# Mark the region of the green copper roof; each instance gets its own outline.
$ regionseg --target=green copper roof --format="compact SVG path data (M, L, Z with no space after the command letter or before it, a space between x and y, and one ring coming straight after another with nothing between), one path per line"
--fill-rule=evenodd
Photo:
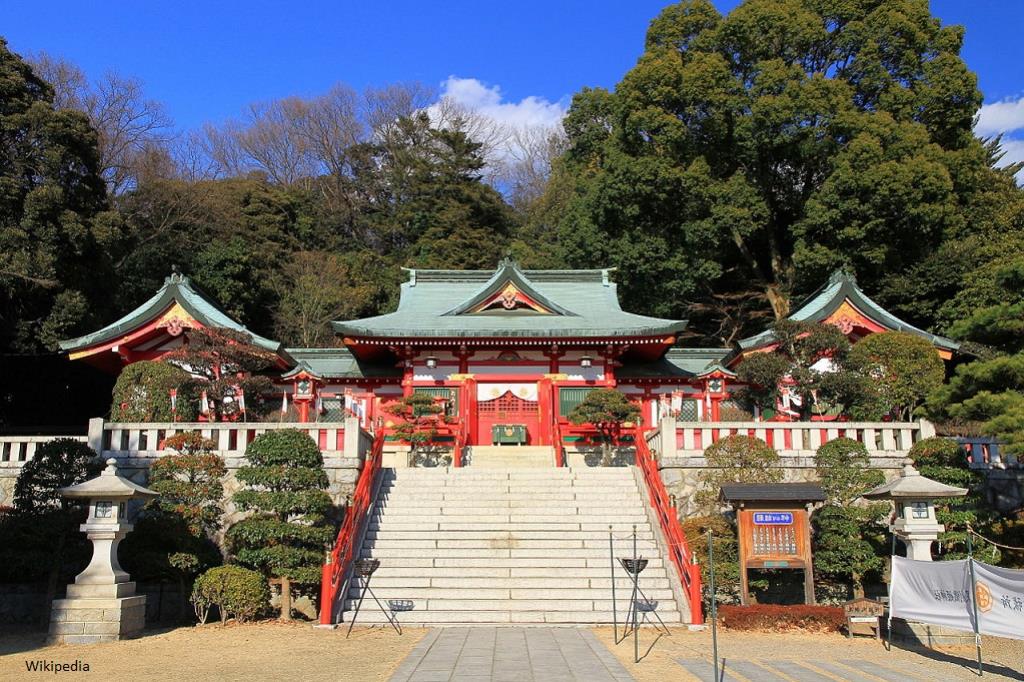
M830 277L829 282L805 300L787 319L797 321L819 322L825 320L847 300L868 317L890 330L908 332L925 338L937 347L951 351L959 350L959 344L950 339L929 333L905 322L888 312L864 293L857 284L855 276L844 271L836 271ZM742 340L738 344L743 351L763 346L774 342L774 334L770 329Z
M125 316L98 331L77 338L60 341L60 348L65 351L74 351L110 342L135 330L161 315L175 303L180 305L196 320L206 327L226 328L249 335L254 344L272 352L279 352L282 344L255 334L231 318L193 286L187 277L178 272L166 278L163 285L154 296Z
M686 321L647 317L622 311L618 300L616 286L609 278L609 270L521 270L507 259L494 271L411 270L409 280L402 285L398 309L393 313L362 319L332 323L336 333L347 336L396 338L429 337L464 337L468 338L509 337L529 338L588 337L606 338L611 337L674 335L685 329ZM492 311L473 313L468 311L500 291L510 282L552 313L547 314L530 311Z
M347 348L287 348L287 352L297 363L294 368L282 376L283 379L288 379L296 375L303 369L316 377L323 379L402 377L402 369L392 364L382 364L363 361L357 358Z
M664 356L653 362L627 362L615 372L618 379L643 378L693 378L707 374L717 369L729 374L733 373L722 367L732 352L730 348L670 348Z

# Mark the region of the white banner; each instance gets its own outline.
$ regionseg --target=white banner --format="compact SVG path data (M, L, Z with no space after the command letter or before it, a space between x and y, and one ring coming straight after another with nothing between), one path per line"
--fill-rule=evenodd
M496 399L502 397L505 393L509 393L523 400L530 402L538 402L538 387L536 383L479 383L477 387L477 397L478 401L483 402Z
M992 566L974 560L975 583L972 587L969 560L930 562L893 557L890 607L892 616L912 621L944 626L965 631L974 631L974 604L972 600L972 591L977 604L979 631L983 634L1024 640L1024 571Z

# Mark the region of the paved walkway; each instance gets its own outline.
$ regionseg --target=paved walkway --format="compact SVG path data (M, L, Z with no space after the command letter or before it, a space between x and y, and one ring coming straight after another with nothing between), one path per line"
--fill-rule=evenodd
M720 682L835 682L840 679L849 682L903 682L928 679L889 662L885 664L861 659L824 660L820 659L792 660L761 659L756 661L726 658L720 672ZM704 659L680 659L676 661L694 678L704 681L714 681L714 674L711 662Z
M580 628L443 628L431 630L402 663L391 678L391 682L619 682L632 681L633 677L589 630Z

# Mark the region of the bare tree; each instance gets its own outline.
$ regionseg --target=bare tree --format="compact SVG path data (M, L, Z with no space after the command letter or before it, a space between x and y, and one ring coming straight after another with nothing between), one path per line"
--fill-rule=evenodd
M66 60L43 53L30 58L33 69L54 87L54 103L57 108L74 109L85 112L98 135L101 169L111 194L117 195L135 186L138 173L138 165L155 147L168 145L172 137L172 123L162 104L146 97L141 81L110 72L95 81L90 81L81 69Z

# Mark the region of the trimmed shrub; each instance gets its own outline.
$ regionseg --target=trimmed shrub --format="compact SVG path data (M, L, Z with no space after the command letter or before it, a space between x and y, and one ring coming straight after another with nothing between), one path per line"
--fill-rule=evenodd
M783 474L780 455L763 440L745 435L731 435L716 442L705 449L706 468L700 471L698 478L703 487L695 496L696 504L705 511L713 511L719 508L718 496L722 485L735 482L744 483L774 483L782 480Z
M201 623L205 624L211 607L217 607L222 624L232 617L241 622L254 619L269 606L270 594L267 582L264 576L255 571L236 566L221 566L210 569L198 577L194 584L191 600L197 617Z
M170 390L177 389L177 417L179 421L195 421L198 413L198 389L194 378L187 372L172 365L156 361L140 361L128 365L121 372L114 387L110 418L115 421L134 422L171 422L175 417L171 409Z
M718 614L722 625L730 630L763 631L775 632L789 630L803 630L825 632L840 632L847 625L843 609L839 607L800 605L785 606L781 605L755 605L745 606L723 605L718 608Z
M239 510L254 513L230 527L227 535L229 543L239 563L261 570L267 576L281 579L281 617L290 619L291 583L314 584L320 582L324 547L335 537L326 515L332 505L327 490L329 483L319 448L306 432L290 429L270 431L257 437L245 450L249 465L236 470L236 479L244 487L234 494L233 500Z
M76 504L66 501L58 492L60 488L77 484L95 476L104 468L96 452L86 444L71 438L58 438L38 446L33 458L24 464L16 479L14 495L14 506L19 513L33 514L62 509Z

